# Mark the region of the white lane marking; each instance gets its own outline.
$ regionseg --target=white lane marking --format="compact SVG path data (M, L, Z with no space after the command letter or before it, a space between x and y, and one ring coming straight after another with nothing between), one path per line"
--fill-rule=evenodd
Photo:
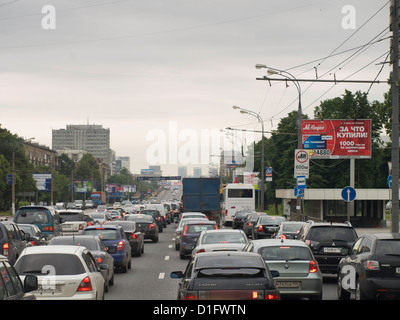
M170 248L171 248L174 246L172 245L167 246Z
M163 260L169 260L170 258L170 256L165 256L165 259Z
M158 279L164 279L165 275L165 273L160 273Z

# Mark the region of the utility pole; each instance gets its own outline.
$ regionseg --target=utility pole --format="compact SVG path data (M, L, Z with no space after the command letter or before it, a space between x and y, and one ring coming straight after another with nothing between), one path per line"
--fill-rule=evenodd
M391 5L390 22L392 34L391 49L390 47L391 53L392 75L391 79L392 99L392 190L391 228L391 232L399 232L399 109L398 111L399 105L399 0L391 0Z

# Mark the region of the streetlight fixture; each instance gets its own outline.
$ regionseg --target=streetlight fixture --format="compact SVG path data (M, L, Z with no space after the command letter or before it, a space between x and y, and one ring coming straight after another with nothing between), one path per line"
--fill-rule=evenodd
M302 114L301 97L302 93L301 92L301 88L299 83L295 76L288 72L283 70L275 69L277 68L267 67L266 65L262 64L256 64L255 67L257 69L267 69L267 73L271 75L279 75L284 77L288 79L293 82L297 89L298 93L298 109L297 130L297 134L298 138L297 149L302 149L301 138L301 126ZM298 196L296 205L297 213L297 220L300 220L301 212L301 201L299 197Z
M240 113L244 114L248 114L253 116L257 118L260 123L262 127L262 136L261 143L262 147L261 154L261 173L260 171L261 177L261 200L260 204L261 206L261 210L264 211L264 194L265 190L264 183L265 177L264 179L265 174L264 155L264 124L263 120L258 113L257 113L253 111L236 106L233 106L233 109L238 110L240 110Z

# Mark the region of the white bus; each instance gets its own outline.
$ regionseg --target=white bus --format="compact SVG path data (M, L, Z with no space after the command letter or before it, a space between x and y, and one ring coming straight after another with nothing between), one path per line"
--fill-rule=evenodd
M253 185L247 184L234 183L232 184L227 184L225 188L223 188L222 193L221 208L222 216L224 220L224 224L232 224L234 215L238 211L246 210L255 211L255 189Z

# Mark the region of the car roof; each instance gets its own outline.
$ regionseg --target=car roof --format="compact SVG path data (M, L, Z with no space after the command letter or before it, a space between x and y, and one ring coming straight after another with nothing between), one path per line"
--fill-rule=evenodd
M373 233L371 234L366 234L363 236L367 236L375 238L378 240L392 240L390 239L396 240L400 240L400 233Z
M214 221L209 220L205 219L198 220L196 219L198 221L194 221L196 220L194 219L189 221L188 220L187 225L190 224L216 224L216 222Z
M243 230L233 229L217 229L215 230L206 230L202 232L207 233L240 233L240 234L244 233Z
M249 241L253 243L257 246L278 246L287 245L294 246L307 247L308 249L308 245L304 242L300 240L290 239L258 239Z
M56 246L48 245L46 246L34 246L25 248L21 254L21 255L26 254L50 254L54 253L65 254L76 254L78 251L83 250L87 250L85 249L87 248L73 245L58 245Z
M88 229L100 229L98 228L103 229L122 229L121 225L113 224L101 224L103 225L96 224L98 225L94 225L85 227L86 231Z

